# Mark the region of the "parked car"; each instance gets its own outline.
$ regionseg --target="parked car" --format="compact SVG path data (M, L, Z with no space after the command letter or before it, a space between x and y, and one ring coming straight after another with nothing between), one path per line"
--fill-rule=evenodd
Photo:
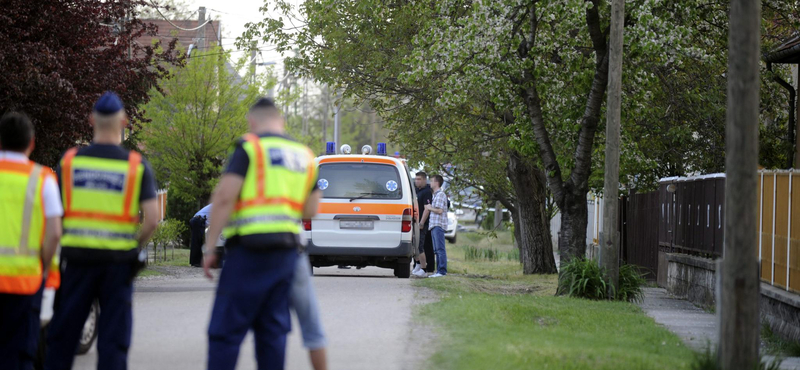
M447 229L445 232L445 238L451 243L455 243L457 240L458 223L458 219L455 212L448 212L447 216L448 220L448 224Z

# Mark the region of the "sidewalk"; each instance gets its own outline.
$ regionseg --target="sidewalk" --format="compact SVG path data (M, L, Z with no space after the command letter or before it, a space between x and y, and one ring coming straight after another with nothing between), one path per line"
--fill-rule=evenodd
M716 347L718 333L716 316L697 307L688 301L672 297L662 288L645 288L645 300L638 305L658 323L662 325L680 337L687 346L698 352L705 351L709 346ZM780 369L793 370L800 370L800 358L785 358ZM766 360L772 360L771 356L765 356Z

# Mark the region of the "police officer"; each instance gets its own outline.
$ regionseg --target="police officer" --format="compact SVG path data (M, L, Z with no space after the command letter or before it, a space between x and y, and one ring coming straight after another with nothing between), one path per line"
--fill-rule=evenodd
M250 109L247 117L251 133L236 145L212 199L213 207L206 241L204 267L207 276L211 279L210 268L217 262L213 244L225 227L227 256L220 277L208 332L209 340L208 369L235 369L240 345L249 329L254 329L258 369L284 369L286 335L290 329L289 295L300 243L301 220L315 216L321 195L316 186L317 172L313 153L305 146L286 137L283 118L273 102L267 98L261 98Z
M32 369L37 348L40 324L39 311L42 299L43 274L47 274L46 267L50 268L51 281L57 289L58 268L52 266L51 261L56 250L61 231L61 218L63 211L55 177L50 169L30 161L28 157L34 147L34 128L27 116L19 113L7 113L0 120L0 370Z
M212 208L212 204L208 204L195 214L189 221L191 237L190 242L190 265L193 267L201 267L202 261L202 249L204 242L205 229L208 227L208 217Z
M126 369L132 330L132 283L137 261L137 247L143 246L156 229L158 212L155 183L151 168L136 151L129 152L121 147L121 133L127 121L121 100L113 92L105 92L96 103L90 118L94 131L93 144L87 147L69 149L60 161L59 176L64 206L62 246L62 285L49 332L45 370L71 369L83 326L94 300L99 299L100 311L98 322L99 335L97 344L99 369ZM144 221L139 225L139 209L144 212Z

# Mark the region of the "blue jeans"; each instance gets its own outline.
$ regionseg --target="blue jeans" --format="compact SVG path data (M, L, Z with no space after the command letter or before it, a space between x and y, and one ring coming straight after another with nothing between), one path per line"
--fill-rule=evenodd
M307 349L312 350L323 348L326 346L326 340L319 315L318 305L311 279L310 262L307 254L303 253L297 257L297 265L292 284L290 295L290 304L297 316L301 330L304 345Z
M432 229L431 228L431 232L434 250L436 257L437 269L437 273L443 275L447 275L447 259L445 247L445 238L444 236L445 232L443 228L437 226Z
M226 261L220 276L208 331L209 342L208 353L208 370L231 370L235 369L241 343L249 330L253 328L255 340L257 366L258 370L280 370L284 368L286 336L291 327L289 308L289 296L297 260L297 251L293 249L277 249L265 251L252 251L239 246L228 247Z

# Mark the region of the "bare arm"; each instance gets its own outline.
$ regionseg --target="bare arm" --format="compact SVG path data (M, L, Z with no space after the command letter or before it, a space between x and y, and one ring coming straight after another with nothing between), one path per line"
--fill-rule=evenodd
M46 220L45 237L41 253L42 264L44 271L47 271L51 265L52 258L54 257L60 239L62 234L61 217L48 217Z
M304 205L303 214L303 219L309 219L313 217L318 213L318 209L320 201L322 197L322 191L318 189L313 191L309 197Z
M158 213L158 207L157 198L153 198L141 203L141 209L144 214L144 218L140 228L140 231L138 239L138 245L142 246L146 244L152 236L155 231L158 224L158 220L156 216Z

